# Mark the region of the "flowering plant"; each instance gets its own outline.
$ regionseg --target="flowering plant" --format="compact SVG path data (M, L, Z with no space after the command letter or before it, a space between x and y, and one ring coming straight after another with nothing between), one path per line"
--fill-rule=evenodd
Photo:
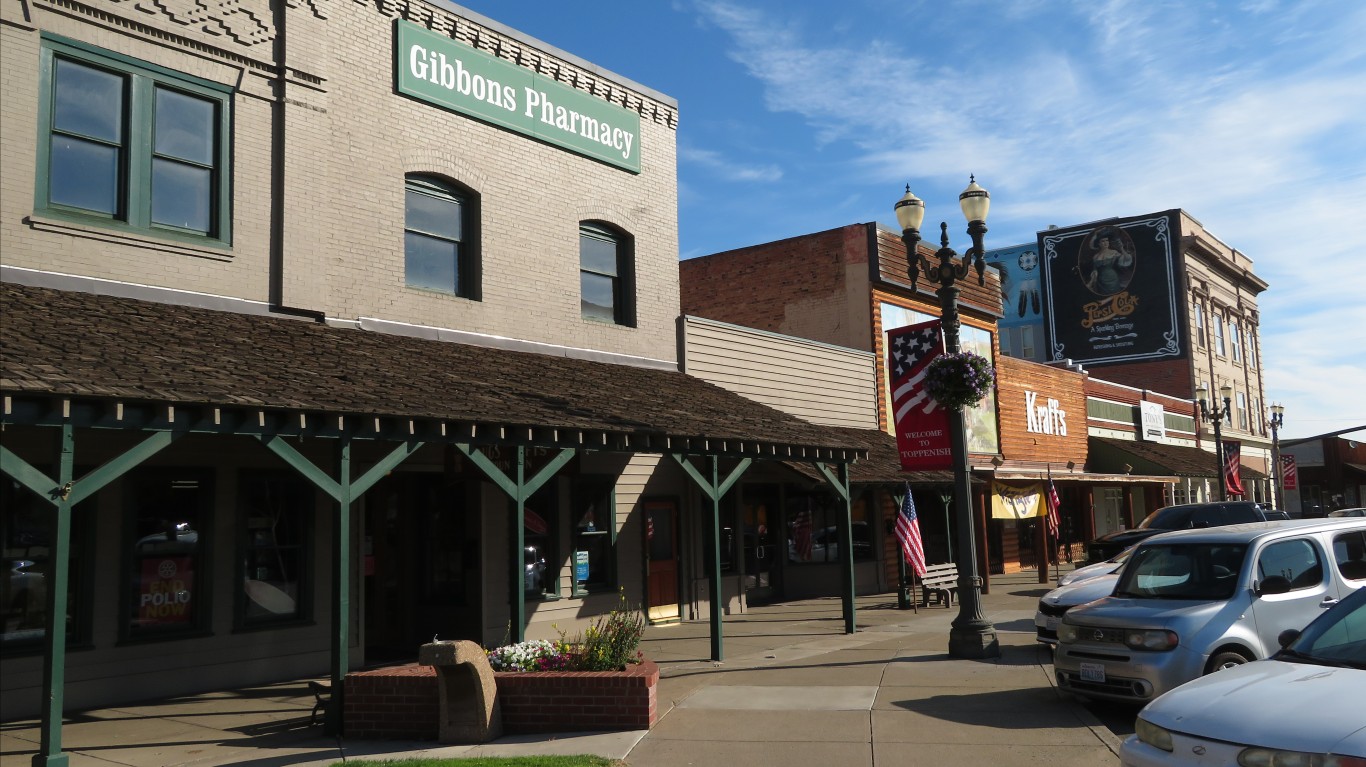
M502 646L486 652L491 666L496 671L547 671L568 669L572 659L561 644L545 640L530 640L519 643Z
M994 371L987 359L970 352L942 354L930 362L925 371L924 384L926 390L940 405L951 409L970 407L980 401L990 390L994 381Z

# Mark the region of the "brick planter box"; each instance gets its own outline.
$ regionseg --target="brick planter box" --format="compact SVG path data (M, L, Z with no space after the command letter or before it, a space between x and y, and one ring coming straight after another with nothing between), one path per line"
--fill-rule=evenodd
M504 733L509 734L547 732L648 729L657 721L656 689L659 677L658 666L648 660L620 672L496 672L495 677ZM434 668L414 664L349 673L345 679L344 727L347 738L437 740L439 720L437 682Z

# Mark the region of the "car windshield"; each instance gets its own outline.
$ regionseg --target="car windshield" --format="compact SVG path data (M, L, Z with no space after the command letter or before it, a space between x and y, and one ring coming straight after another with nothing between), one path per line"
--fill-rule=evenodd
M1185 600L1225 600L1234 593L1246 551L1246 545L1213 543L1144 545L1138 548L1123 571L1114 593L1118 597Z
M1296 640L1277 656L1282 660L1313 662L1336 666L1346 666L1366 670L1366 588L1356 590L1338 605L1312 622Z

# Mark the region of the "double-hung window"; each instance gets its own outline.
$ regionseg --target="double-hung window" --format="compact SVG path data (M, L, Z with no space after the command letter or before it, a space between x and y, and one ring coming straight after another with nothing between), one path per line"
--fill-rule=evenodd
M228 87L62 38L43 38L40 125L36 201L38 213L181 240L226 244L230 241L229 142L232 92Z
M583 223L580 228L581 313L584 318L635 327L633 243L630 237L599 224Z
M405 181L405 281L408 286L447 293L475 300L480 298L480 272L477 250L474 246L476 197L451 185L427 176L409 175Z
M1206 347L1205 330L1205 326L1203 308L1199 302L1193 303L1193 313L1195 328L1196 343L1200 349Z
M1225 340L1223 327L1224 327L1222 318L1216 315L1213 319L1212 323L1215 337L1215 347L1216 351L1219 356L1226 356Z
M1229 329L1229 334L1232 351L1232 357L1235 362L1242 361L1242 344L1240 330L1236 322L1230 322Z

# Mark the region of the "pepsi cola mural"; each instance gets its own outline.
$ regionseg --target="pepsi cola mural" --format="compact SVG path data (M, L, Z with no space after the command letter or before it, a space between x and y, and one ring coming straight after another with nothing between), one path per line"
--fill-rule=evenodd
M1179 303L1175 274L1175 210L1162 213L1040 232L1038 242L1045 288L1048 359L1058 361L1066 359L1089 365L1182 357Z

